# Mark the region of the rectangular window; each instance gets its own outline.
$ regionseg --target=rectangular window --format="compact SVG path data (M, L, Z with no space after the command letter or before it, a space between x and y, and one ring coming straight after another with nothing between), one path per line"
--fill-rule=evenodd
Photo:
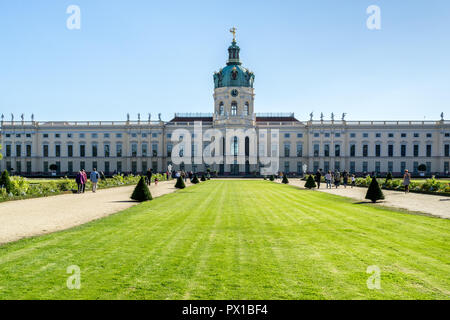
M171 157L172 152L172 148L173 148L172 144L168 144L167 147L167 156L170 157Z
M117 173L121 173L122 171L122 161L118 161L116 165L116 167Z
M153 157L157 157L158 155L158 144L152 144L152 155Z
M357 137L356 136L356 133L350 133L350 137L353 138Z
M313 164L313 172L317 172L319 168L319 163L318 161L314 161Z
M419 133L415 133L413 134L414 138L419 138L420 134Z
M330 137L330 133L326 133L323 135L327 138Z
M297 161L297 174L299 175L303 175L303 164L300 160L298 163Z
M85 169L86 169L85 161L80 161L80 170Z
M340 171L340 161L335 161L334 167L336 171Z
M6 145L6 157L11 157L11 145Z
M314 145L313 149L314 147L313 153L314 151L314 157L319 157L319 151L320 149L319 144L314 144ZM318 170L313 171L315 172Z
M284 146L284 157L290 157L290 143L285 143Z
M363 138L368 138L368 133L363 133Z
M133 157L137 157L137 143L136 145L135 143L131 145L131 156Z
M73 157L73 145L68 145L67 147L67 151L68 157Z
M320 136L319 133L314 133L314 137L316 137L316 138Z
M390 144L388 146L388 157L393 157L394 155L394 145Z
M49 166L48 161L44 161L43 164L43 169L44 173L48 173L49 171Z
M355 157L356 153L356 148L355 144L351 144L353 145L350 145L350 155L351 157Z
M401 157L406 157L406 145L401 145Z
M389 133L388 136L389 138L393 138L394 137L394 133Z
M21 155L21 145L17 144L19 145L16 145L16 157L21 157L22 153Z
M85 157L86 155L85 145L80 145L80 157Z
M426 136L428 138L432 138L432 133L427 133Z
M450 144L446 144L444 147L444 155L445 157L449 157L450 155Z
M97 161L93 161L92 164L92 170L93 172L95 168L96 171L98 165Z
M392 173L393 171L393 163L394 162L390 161L388 163L388 172Z
M289 133L285 133L284 136L284 138L290 138L290 134Z
M287 174L290 172L290 163L287 161L286 160L284 167L284 173Z
M155 161L153 161L152 164L152 171L156 173L158 170L158 163Z
M350 163L350 173L355 173L356 169L355 171L356 168L355 163L356 162L352 161Z
M104 138L110 138L110 134L108 133L104 133Z
M79 136L81 138L85 138L85 134L84 133L80 133Z
M401 137L404 138L408 137L407 136L407 134L405 133L401 133Z
M375 155L376 157L380 157L381 155L381 145L377 144L376 146L375 144Z
M104 157L109 158L110 156L110 145L108 144L104 144Z
M105 173L108 174L110 173L110 163L109 161L105 161L104 165Z
M55 134L55 138L60 138L60 134Z
M418 173L418 169L419 163L418 162L414 162L413 165L413 171L416 175Z
M401 173L405 173L404 172L406 168L406 162L402 161L401 164L400 169Z
M55 145L55 157L61 157L61 145Z
M92 132L91 137L96 139L97 137L98 139L98 134L97 133L93 133Z
M330 148L329 144L325 144L324 147L324 155L325 157L329 157L330 155Z
M20 161L16 161L16 172L19 174L21 174L22 170L21 162Z
M297 157L302 157L303 145L301 144L297 144Z
M142 167L141 166L141 171L142 173L146 173L147 171L147 161L142 161L141 165Z
M92 147L92 157L97 157L98 155L98 146L95 144L93 144Z
M297 136L297 138L303 138L303 134L302 133L298 133Z
M427 145L426 148L426 155L427 157L431 157L432 155L432 145Z
M329 161L324 161L324 171L327 172L330 170L330 165Z
M73 162L72 161L68 161L68 171L69 173L73 173Z
M362 165L362 169L363 173L367 173L368 171L368 162L364 161Z
M120 144L116 144L116 157L122 157L122 144L118 143Z
M376 163L375 161L375 169L376 173L380 173L381 171L381 164L378 160Z
M31 157L32 151L32 146L29 144L27 144L26 147L26 157Z
M381 133L376 133L376 137L379 138L381 137Z
M49 149L48 145L43 145L43 157L48 157L49 155Z
M335 137L340 137L342 135L339 133L335 133Z
M415 144L413 147L413 153L414 157L418 157L419 155L419 145Z
M158 134L156 133L152 133L152 138L157 138L158 136Z
M116 133L116 138L122 138L122 134L120 133Z
M369 145L365 144L363 146L363 150L362 154L363 152L363 157L368 157L368 146Z
M142 155L142 157L147 157L148 149L148 147L146 143L144 143L144 145L143 143L141 147L142 151L141 149Z
M430 175L432 170L430 169L432 169L432 165L431 162L426 162L426 169L427 167L426 171L427 175Z
M27 161L26 164L26 171L29 176L32 172L32 163L31 161Z
M339 157L341 156L340 153L340 145L335 145L335 157Z
M444 162L444 172L447 176L449 173L449 162Z

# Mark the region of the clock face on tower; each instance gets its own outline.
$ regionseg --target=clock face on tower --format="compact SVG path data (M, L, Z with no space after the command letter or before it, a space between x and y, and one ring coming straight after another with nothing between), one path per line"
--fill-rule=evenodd
M233 97L237 97L238 95L238 90L237 89L233 89L231 92L231 94Z

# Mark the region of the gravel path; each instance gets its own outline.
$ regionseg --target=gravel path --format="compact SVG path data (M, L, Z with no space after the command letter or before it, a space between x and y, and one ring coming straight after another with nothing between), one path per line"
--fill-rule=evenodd
M131 194L135 186L126 186L100 190L96 193L88 192L84 194L71 194L15 201L0 203L0 244L18 240L22 238L50 233L66 229L86 223L90 221L102 218L135 205L138 203L130 199ZM157 186L151 185L150 190L154 198L175 191L174 185L176 181L159 182Z
M450 197L413 193L406 194L403 192L387 190L383 190L385 200L377 202L379 205L409 210L413 212L419 212L443 218L450 219ZM321 188L316 190L349 198L370 203L372 201L364 199L368 188L363 188L357 187L353 188L349 187L345 188L341 186L338 188L326 189L325 183L321 183ZM290 179L288 184L304 188L305 182L298 179ZM281 179L276 181L281 183Z

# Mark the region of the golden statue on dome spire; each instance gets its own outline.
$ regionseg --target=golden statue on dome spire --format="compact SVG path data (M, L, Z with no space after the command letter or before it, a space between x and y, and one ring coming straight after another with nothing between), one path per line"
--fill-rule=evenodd
M236 42L236 32L238 30L234 27L233 26L230 30L230 33L234 34L233 35L233 42Z

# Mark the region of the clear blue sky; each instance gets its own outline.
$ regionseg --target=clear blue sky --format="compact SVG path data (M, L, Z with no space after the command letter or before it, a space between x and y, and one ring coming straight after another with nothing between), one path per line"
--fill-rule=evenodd
M0 112L9 118L12 111L18 119L23 112L28 120L32 112L38 120L124 120L128 111L134 119L139 111L146 120L148 112L155 116L161 111L164 120L170 120L174 112L213 112L213 72L225 65L231 35L228 31L232 25L238 28L237 37L243 64L255 73L256 112L293 112L304 121L312 110L317 116L323 111L327 119L332 114L348 113L348 119L438 119L441 111L446 112L446 118L450 118L450 0L402 0L390 1L364 0L274 1L248 0L206 1L42 0L38 1L2 0L0 6ZM366 8L373 4L380 6L382 22L380 31L368 31ZM81 7L81 30L66 29L67 6L75 4Z

